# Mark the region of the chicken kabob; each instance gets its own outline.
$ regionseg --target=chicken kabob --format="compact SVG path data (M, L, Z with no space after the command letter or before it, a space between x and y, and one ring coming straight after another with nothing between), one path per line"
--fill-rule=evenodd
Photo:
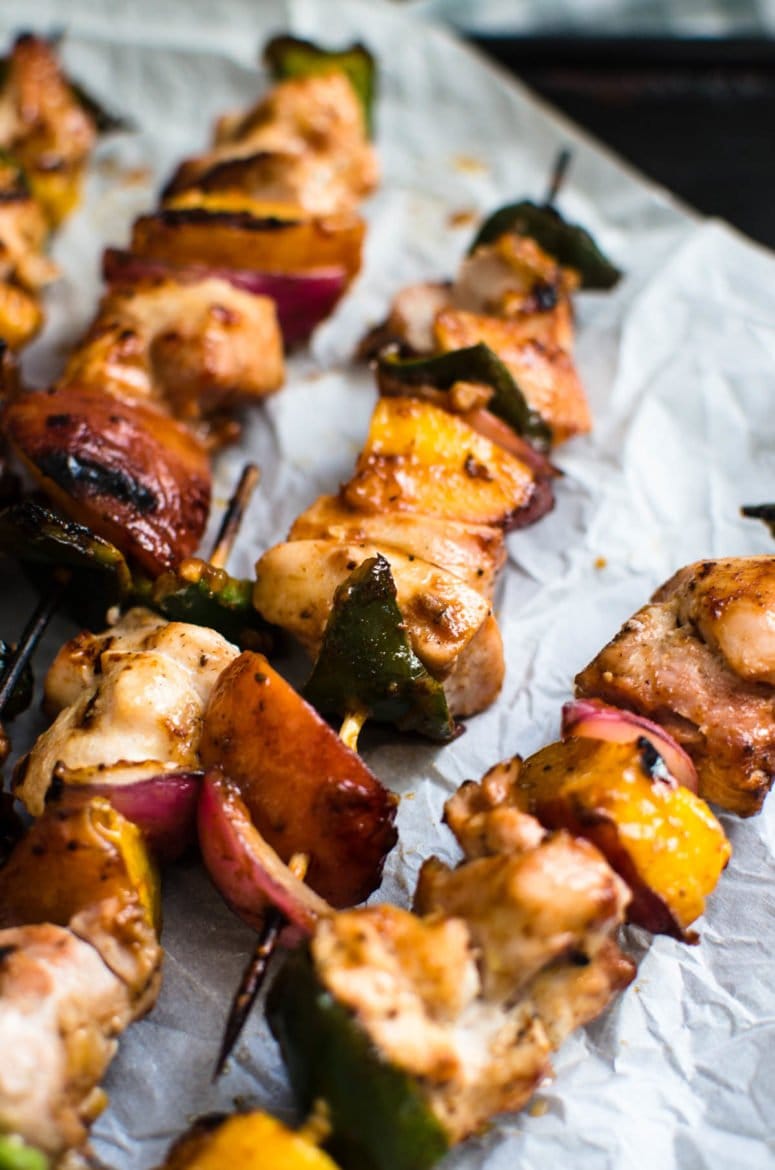
M721 826L698 791L737 811L751 812L750 792L772 777L772 657L769 632L775 600L775 557L698 563L679 572L576 680L581 697L563 708L563 739L523 761L519 756L492 768L480 783L466 782L445 805L445 818L465 856L455 868L431 857L422 867L412 912L380 905L320 916L306 942L290 955L271 989L266 1009L301 1107L324 1113L330 1128L327 1147L343 1166L367 1170L427 1170L452 1146L484 1127L495 1113L523 1107L550 1069L550 1056L572 1029L594 1018L634 976L635 966L616 945L616 929L625 920L689 943L698 941L692 928L728 861L731 849ZM197 1158L180 1164L194 1170Z
M189 559L201 540L209 509L210 481L207 450L239 432L228 412L237 400L259 396L282 382L282 346L272 293L278 283L286 301L286 341L300 340L334 304L312 310L303 303L304 279L331 278L330 264L340 238L332 225L313 214L303 189L297 219L278 221L280 194L249 168L244 174L237 163L248 146L274 160L275 174L305 175L307 184L334 182L348 209L368 183L355 178L358 173L376 175L373 149L366 138L374 87L374 62L361 46L336 55L290 38L277 38L266 50L274 74L282 79L268 97L246 114L226 118L219 133L229 140L219 147L221 161L234 156L236 173L249 185L242 193L246 201L271 198L275 217L249 221L254 262L265 256L268 275L254 271L252 286L226 266L219 273L167 264L163 274L147 265L139 275L131 254L107 264L115 279L89 332L75 350L62 377L46 395L23 393L13 364L5 360L3 429L22 464L66 515L93 530L96 540L72 531L30 508L6 519L6 546L45 529L62 553L86 544L94 562L120 567L124 555L148 577L143 599L161 602L166 613L179 593L190 599L194 584L244 613L250 607L241 585L196 568ZM186 181L186 199L238 201L240 184L232 177L223 189ZM356 216L358 230L348 244L348 280L358 268L364 223ZM211 232L229 233L245 219L212 212ZM57 605L58 584L33 619L42 625ZM189 160L180 171L212 177L202 160ZM168 576L184 562L183 586ZM280 264L287 251L294 273L289 277ZM346 284L338 268L338 296ZM164 220L165 211L147 221Z
M260 204L266 181L235 163L236 177L210 194L193 180L186 185L187 200L203 199L201 210L164 211L144 219L154 223L179 215L192 220L212 251L207 272L180 270L171 263L165 277L153 272L112 282L90 330L75 349L62 376L46 394L24 393L7 368L4 383L3 429L15 454L54 503L69 516L115 544L154 577L196 550L206 522L211 487L206 450L236 436L238 429L228 413L238 401L251 400L279 387L283 379L282 342L273 298L232 281L226 238L234 227L249 232L255 264L265 263L266 272L283 275L285 259L294 274L332 264L341 238L318 217L302 208L303 218L278 219L282 205L295 214L296 204L281 204L273 193L274 218L259 218L214 210L220 200ZM358 154L373 160L373 149L366 138L364 108L336 56L309 47L310 62L245 115L229 119L225 157L262 157L271 145L290 170L325 177L335 172L344 187L350 182L347 159ZM356 258L347 270L351 277L359 265L364 222L349 212L358 225ZM210 172L191 159L181 169L205 178ZM293 70L282 54L275 53L277 73Z
M571 333L570 291L581 281L592 287L609 286L617 274L584 231L565 223L551 205L568 162L560 157L545 208L523 203L494 213L481 228L454 284L416 286L398 295L387 324L369 339L368 351L378 349L377 378L381 394L354 475L335 496L322 496L295 521L287 541L267 551L256 565L255 606L268 621L293 633L317 662L306 693L326 713L386 719L445 741L456 733L455 719L483 711L499 693L504 671L501 637L491 608L496 578L505 561L504 531L534 523L552 507L554 469L545 454L551 444L590 428L589 410L569 352ZM427 675L422 684L436 703L430 719L389 701L389 682L376 676L372 648L350 631L364 628L357 615L375 595L396 597L413 651ZM384 350L388 337L401 347ZM430 356L403 358L404 351Z
M0 60L0 338L13 349L20 349L34 338L44 321L39 296L42 288L58 276L57 266L44 254L51 234L73 210L79 199L83 174L98 134L120 125L65 75L57 59L55 43L28 33L18 37L7 56Z
M37 820L0 871L0 926L8 933L43 923L72 931L81 919L98 913L104 891L90 870L68 869L68 857L88 847L94 852L95 827L114 844L127 840L131 858L120 872L127 899L134 907L142 890L131 891L133 882L148 886L146 850L169 862L190 844L198 814L203 853L217 883L247 919L255 923L268 889L292 904L291 915L307 925L327 903L312 891L319 887L335 906L361 901L378 883L385 854L395 842L395 801L337 736L258 655L243 655L215 631L181 622L170 622L136 607L101 635L83 632L61 649L46 679L46 705L60 714L16 768L16 791ZM56 1157L85 1140L88 1125L106 1101L97 1085L115 1049L115 1037L137 1015L124 1013L90 1022L74 955L62 957L65 994L60 1008L88 1031L89 1060L67 1047L68 1029L36 1099L49 1124L42 1137L23 1105L29 1071L9 1058L0 1070L0 1131ZM244 719L242 751L260 761L264 751L284 748L284 756L267 777L256 771L252 790L240 789L215 772L202 780L202 741L209 728L203 712L218 682L220 719L233 696L235 716ZM308 863L308 885L299 881L262 838L252 819L256 803L260 814L282 821L280 831L297 835ZM120 962L126 927L123 916L109 915L106 930L109 961ZM9 1000L0 993L0 1030L15 1027L15 966L9 977ZM253 687L261 685L261 710L246 708L239 678L247 657ZM59 877L54 887L31 875L45 854L47 870ZM223 557L234 534L235 524L227 523L215 549ZM36 1010L34 987L22 1009L31 1018ZM145 955L160 954L155 936L143 943ZM159 983L155 977L153 994L143 995L143 1012L151 1006ZM9 945L21 947L27 939L14 936Z
M353 749L366 719L387 721L445 743L461 730L455 719L482 711L499 694L504 672L502 639L491 607L497 574L505 560L504 529L532 523L551 507L553 468L543 453L554 432L561 438L573 432L561 407L568 397L584 407L577 414L589 426L586 402L568 354L561 355L560 367L573 376L542 417L528 402L511 371L488 346L479 345L435 359L396 363L389 354L378 367L380 388L389 392L378 403L355 475L336 497L324 496L299 517L285 542L266 552L256 565L255 607L269 622L295 634L316 662L303 693L322 713L343 717L341 734ZM526 206L535 222L553 224L557 250L582 266L584 279L592 287L608 287L618 275L583 230L564 223L552 205L569 162L565 154L558 159L545 207L519 204L491 217L477 235L471 264L492 268L490 239L508 255L523 248L531 263L498 262L487 277L507 305L518 301L522 334L559 328L569 344L570 310L568 292L581 278L543 253L523 224ZM282 921L278 913L270 917L234 998L216 1071L220 1071L258 993ZM381 372L387 366L414 371L398 382ZM229 774L239 775L239 764L224 763ZM495 316L480 318L499 327L504 323ZM380 346L386 341L384 328L378 331ZM552 296L543 287L550 275Z

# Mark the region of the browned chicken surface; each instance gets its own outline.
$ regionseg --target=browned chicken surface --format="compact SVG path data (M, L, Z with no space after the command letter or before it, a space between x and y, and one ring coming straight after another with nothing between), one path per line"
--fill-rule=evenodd
M592 1020L633 977L634 966L614 942L629 897L626 889L595 848L564 833L546 834L532 818L514 809L504 812L490 788L469 784L450 803L449 819L466 850L474 841L473 857L452 870L434 858L423 865L413 914L385 905L337 914L319 924L311 947L317 974L336 999L350 1009L388 1061L417 1079L420 1091L454 1143L475 1132L497 1111L521 1108L551 1069L550 1055L572 1029ZM483 828L488 816L499 824Z
M775 775L775 556L706 560L685 567L658 590L651 602L628 620L617 635L576 678L577 693L634 710L664 725L692 756L698 771L701 795L724 808L747 816L759 810Z
M376 155L367 135L362 107L349 80L342 73L332 72L321 75L282 81L248 113L226 116L219 121L214 147L208 152L183 163L164 192L168 204L179 206L191 205L184 195L194 192L228 194L235 191L271 203L294 205L313 215L325 215L354 209L360 200L375 187L378 177Z
M120 398L147 400L160 404L180 420L191 423L234 406L237 402L260 399L281 387L284 377L283 348L274 303L270 298L245 293L224 280L212 277L194 281L183 281L172 278L140 281L129 287L112 287L104 296L92 325L73 353L58 385L89 385Z

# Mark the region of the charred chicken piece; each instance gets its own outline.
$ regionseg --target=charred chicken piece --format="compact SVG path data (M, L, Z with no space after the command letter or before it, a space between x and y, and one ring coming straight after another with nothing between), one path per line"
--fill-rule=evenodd
M99 386L71 384L48 392L24 393L11 399L4 408L1 425L14 451L47 494L67 515L110 541L154 577L194 553L201 540L209 511L211 473L205 450L189 430L152 405L139 401L125 402L106 395Z
M118 785L149 777L198 768L203 711L213 686L221 671L236 657L239 651L219 635L202 627L166 621L148 610L132 609L116 625L99 636L83 631L60 650L45 680L46 708L57 717L18 766L15 778L17 794L33 815L41 814L47 794L55 780L69 787L97 782Z
M284 378L282 343L274 303L269 297L251 295L220 279L180 280L170 277L111 288L102 300L97 316L70 358L58 388L93 387L118 398L146 400L160 405L184 423L194 423L229 409L239 402L259 399L280 388Z
M697 767L700 795L724 808L746 816L758 812L775 776L775 649L772 632L775 621L775 556L705 560L685 567L658 590L652 601L627 621L618 634L576 678L577 692L647 716L664 726L687 751Z

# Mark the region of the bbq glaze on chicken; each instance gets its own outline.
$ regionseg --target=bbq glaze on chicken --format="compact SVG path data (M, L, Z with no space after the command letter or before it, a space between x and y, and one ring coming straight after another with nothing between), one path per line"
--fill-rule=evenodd
M117 625L96 636L84 630L60 650L44 683L46 707L57 718L18 765L15 776L16 793L33 815L42 813L46 796L55 780L68 787L98 782L116 785L166 773L198 768L203 715L209 695L220 673L240 652L213 630L178 622L168 622L145 609L131 609Z
M775 639L775 557L761 556L701 561L683 568L658 590L651 601L626 622L618 634L576 678L577 692L641 713L663 725L687 751L697 767L701 794L721 807L748 816L759 810L775 776Z

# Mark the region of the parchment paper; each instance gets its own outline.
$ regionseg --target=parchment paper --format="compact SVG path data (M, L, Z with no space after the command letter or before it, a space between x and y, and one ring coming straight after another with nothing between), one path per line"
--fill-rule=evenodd
M375 399L370 375L347 364L361 331L383 315L392 293L408 281L452 274L472 229L452 226L453 213L485 210L522 195L541 197L556 149L570 142L575 160L561 207L588 225L628 274L616 292L579 297L578 362L596 414L594 434L561 449L557 509L537 526L509 537L510 558L497 602L509 660L503 695L456 743L443 749L376 732L364 740L368 762L401 795L400 846L389 860L381 896L407 903L421 859L431 852L454 858L452 839L438 824L442 803L460 782L516 751L526 754L555 737L574 674L669 574L694 557L774 551L764 527L739 517L738 505L775 496L775 261L720 223L703 222L624 167L450 37L374 0L364 4L151 2L107 4L4 2L0 29L69 27L64 50L68 67L115 108L132 114L140 132L104 143L90 177L86 202L55 244L65 277L50 295L51 323L25 364L38 383L60 368L64 350L94 312L100 249L125 240L131 218L152 204L154 187L182 155L205 145L213 115L260 93L254 54L268 34L287 28L332 42L361 36L379 56L383 72L378 118L384 184L367 209L370 224L365 271L336 316L290 364L287 388L250 419L241 449L218 461L218 495L226 497L245 453L261 461L264 477L232 566L247 574L257 553L283 536L298 510L349 475ZM538 1107L505 1119L450 1157L444 1170L509 1170L556 1166L585 1170L772 1167L775 1028L773 993L773 806L748 822L725 819L736 852L693 948L633 931L629 943L641 962L637 981L601 1020L570 1040L556 1059L557 1078L539 1091ZM152 1016L129 1030L107 1080L113 1104L96 1127L98 1154L120 1170L141 1170L160 1161L167 1143L200 1112L248 1101L294 1115L281 1063L258 1009L224 1079L212 1087L210 1077L228 1001L254 936L231 917L194 862L166 876L165 987ZM9 579L3 613L7 635L18 629L30 597ZM48 655L69 630L61 621L48 638ZM711 124L706 139L686 149L713 149Z

